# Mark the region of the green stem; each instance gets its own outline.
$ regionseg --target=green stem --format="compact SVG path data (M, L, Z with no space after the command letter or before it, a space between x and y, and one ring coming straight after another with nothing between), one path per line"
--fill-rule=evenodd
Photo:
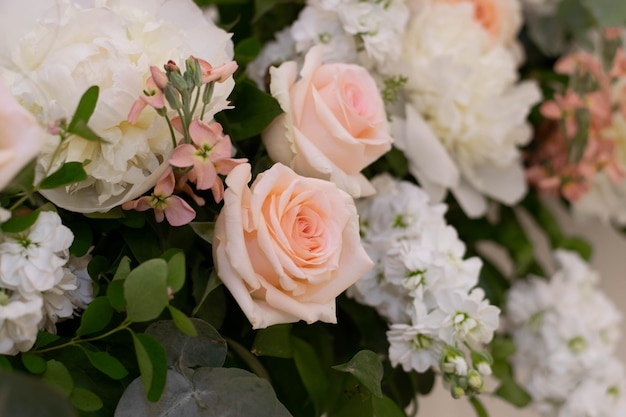
M191 115L193 118L193 114L194 114L198 104L201 93L201 89L199 88L197 88L197 92L192 109L191 110Z
M48 348L42 349L36 349L31 352L35 353L43 353L60 349L71 346L76 346L82 343L86 343L94 341L103 339L113 334L123 330L130 326L131 322L126 319L117 327L103 334L89 338L83 339L72 339L69 341L60 345L54 346Z
M164 116L168 125L171 137L172 138L173 148L176 148L177 144L174 130L170 119L166 113Z

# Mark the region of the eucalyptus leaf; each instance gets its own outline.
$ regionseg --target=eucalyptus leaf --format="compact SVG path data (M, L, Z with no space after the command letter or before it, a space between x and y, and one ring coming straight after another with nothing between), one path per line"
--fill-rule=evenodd
M165 350L167 357L167 364L171 367L176 365L190 368L204 366L215 367L219 367L223 365L226 358L227 350L227 345L225 340L214 327L204 321L194 318L189 319L197 331L197 336L190 336L182 332L173 321L167 320L158 321L152 324L146 329L145 333L158 340Z
M167 359L165 351L158 341L146 334L138 334L132 333L136 356L140 370L142 380L144 384L146 397L149 401L154 402L158 401L162 393L166 383L167 363Z
M189 372L190 378L171 370L167 372L167 382L162 398L156 403L148 403L143 396L143 382L140 378L132 382L121 397L115 412L115 417L164 417L168 416L189 417L291 417L289 413L278 400L270 384L266 381L246 371L236 368L202 368Z
M42 379L56 386L68 397L74 390L74 381L67 368L62 362L55 360L49 360L47 363L46 370L42 376Z
M1 395L0 406L0 416L31 417L51 416L58 417L76 417L76 414L70 402L65 399L59 389L45 382L18 372L10 372L0 371L0 391ZM32 398L36 398L35 402Z
M210 244L212 244L213 240L214 230L215 226L215 222L191 222L190 225L192 229L197 235Z
M380 384L383 376L383 366L376 353L368 350L361 350L355 354L349 362L331 367L338 371L352 374L371 394L381 399L383 396Z
M373 417L406 417L405 413L401 410L395 402L386 396L381 396L380 398L373 396L371 398L373 413Z
M94 367L114 380L118 380L124 378L128 373L128 372L122 363L117 359L108 353L106 352L94 352L85 349L84 351L90 362Z
M292 336L292 344L294 351L294 360L301 379L309 395L315 406L317 414L320 415L325 408L327 397L328 381L322 365L314 348L309 344L303 340Z
M169 298L167 288L167 275L168 271L167 262L162 259L152 259L143 263L133 270L132 270L124 281L124 296L126 301L128 317L132 322L140 322L152 320L158 317L169 302Z
M258 331L252 346L252 353L258 356L269 356L281 358L293 358L293 348L291 342L291 334L292 324L278 324Z
M89 390L82 388L76 387L70 396L70 400L75 407L80 410L88 412L100 410L103 406L103 403L99 396Z
M76 336L84 336L98 332L104 329L109 323L113 315L113 309L109 300L107 297L96 297L86 308L81 317L81 323L79 327L76 331Z
M161 257L167 261L167 285L171 288L174 293L178 293L185 283L186 271L185 253L180 250L176 249L171 249L161 256Z
M66 162L56 171L41 181L38 187L43 190L56 188L75 183L85 180L88 177L81 162Z

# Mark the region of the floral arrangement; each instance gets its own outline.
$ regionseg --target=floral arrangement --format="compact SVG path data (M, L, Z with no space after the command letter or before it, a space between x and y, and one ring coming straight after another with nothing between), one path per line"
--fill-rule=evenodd
M8 0L0 5L0 23L6 32L0 41L0 364L1 410L8 415L39 416L43 410L56 416L194 416L395 417L419 415L419 399L441 383L450 391L450 400L469 401L479 417L489 415L480 398L488 393L521 408L530 406L545 416L621 417L626 409L624 368L615 355L621 313L598 286L599 277L589 265L593 248L585 240L563 234L545 199L559 199L577 216L597 217L619 230L626 222L626 7L608 0L158 0L139 2L115 0L64 0L24 2ZM556 258L556 269L535 256L528 223L547 238Z

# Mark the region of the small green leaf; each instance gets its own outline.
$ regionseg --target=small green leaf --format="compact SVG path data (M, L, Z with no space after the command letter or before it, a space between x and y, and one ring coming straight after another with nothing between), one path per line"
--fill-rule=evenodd
M177 293L184 285L186 277L186 267L185 254L180 250L176 249L172 249L161 256L167 261L167 285L171 288L174 293Z
M99 94L99 86L90 86L82 96L67 129L72 134L77 123L82 122L86 125L93 114L95 110Z
M59 387L66 396L70 395L74 389L74 383L73 379L68 370L64 364L56 360L49 360L47 363L47 368L45 372L42 377L46 381Z
M498 336L493 339L491 343L491 353L494 358L507 358L514 354L516 350L516 345L510 338Z
M132 270L124 281L124 296L126 301L128 317L132 322L140 322L152 320L158 317L169 302L169 298L167 288L167 273L168 269L167 262L162 259L152 259L143 263L133 270Z
M28 352L26 352L21 355L22 362L26 369L30 372L34 374L41 374L45 372L47 367L46 361L40 356L36 354Z
M114 380L118 380L124 378L128 373L126 369L120 361L108 353L106 352L95 352L84 349L84 351L91 364L96 368Z
M294 360L301 379L315 407L317 415L320 415L325 408L325 404L327 399L328 381L321 363L314 348L309 344L303 340L292 336L292 344L294 351Z
M24 216L18 217L12 217L7 221L1 225L1 230L6 233L18 233L23 231L31 227L36 221L38 217L40 212L39 210L36 210Z
M68 129L68 132L78 136L88 141L95 142L102 142L106 143L106 141L92 130L84 121L77 121L75 125L72 129Z
M58 170L42 180L38 187L41 189L52 189L79 182L84 180L88 177L81 162L65 162Z
M92 230L89 225L85 222L79 221L74 221L72 224L72 231L74 235L74 239L70 248L70 253L76 257L81 257L85 255L93 244L93 234Z
M103 403L99 396L89 390L82 388L76 387L72 392L69 399L75 407L79 410L87 412L91 412L99 410L103 407Z
M122 280L126 279L129 274L131 270L131 266L130 268L131 263L130 259L126 256L124 256L120 261L120 262L113 278L114 282L116 280Z
M528 394L529 393L512 379L506 379L502 381L500 387L496 391L496 395L507 401L512 404L518 407L524 407L532 401L532 397Z
M201 299L196 306L192 312L192 316L195 316L200 310L210 293L221 285L222 285L222 282L219 278L215 270L212 270L205 288L205 290Z
M137 359L148 400L152 402L158 401L165 387L167 370L167 359L166 354L162 346L153 338L145 334L138 334L132 333L135 350Z
M560 240L556 246L559 248L561 248L576 252L585 260L589 263L593 250L592 245L587 241L581 238L571 237L567 237Z
M383 396L380 398L373 396L371 398L373 413L373 417L406 417L405 413L400 409L396 403L387 396Z
M174 322L179 329L184 333L190 336L197 336L197 332L194 326L189 317L187 317L184 313L172 306L168 304L168 308Z
M46 332L47 331L39 331L37 335L37 338L35 344L35 348L41 348L46 346L60 339L60 336Z
M376 353L368 350L364 350L357 352L349 362L331 367L338 371L352 374L371 394L379 398L383 397L382 391L380 386L383 375L383 367L381 362Z
M279 115L283 112L279 104L275 98L270 95L265 93L258 88L255 83L249 80L245 80L237 83L230 98L236 109L219 113L216 118L224 127L229 133L231 137L234 141L239 141L253 137L259 134Z
M4 370L5 371L10 371L14 368L13 367L7 357L3 355L0 355L0 371ZM1 412L0 414L1 416Z
M126 305L124 295L124 280L113 280L108 286L106 295L111 305L115 310L119 311L123 311Z
M293 357L293 348L291 342L291 334L292 324L279 324L258 331L252 346L252 353L258 356L268 356L282 358L289 358Z
M262 45L259 39L255 37L251 37L246 39L241 40L235 47L235 55L234 60L240 65L244 65L254 60L260 52Z
M215 222L191 222L190 225L193 230L197 235L210 244L214 243L213 242L213 238L215 225Z
M83 336L92 334L103 330L109 323L113 315L113 309L108 298L104 296L95 298L86 308L81 317L81 323L76 332L77 336Z

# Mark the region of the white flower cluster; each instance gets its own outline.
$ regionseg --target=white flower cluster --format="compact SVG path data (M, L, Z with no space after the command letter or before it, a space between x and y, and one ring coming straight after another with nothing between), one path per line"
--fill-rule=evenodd
M482 263L478 258L463 259L465 247L454 228L446 224L444 217L446 206L442 204L431 206L427 194L414 184L395 180L386 174L371 180L378 193L374 196L357 202L362 228L362 241L367 252L376 264L374 269L350 288L347 293L362 303L373 307L392 324L387 334L390 344L390 361L394 366L401 365L406 371L413 370L420 372L439 365L452 384L453 395L459 396L466 392L480 392L484 387L482 375L490 373L490 358L479 351L482 344L490 342L499 322L499 309L489 304L480 288L475 288ZM463 348L464 344L471 346L473 367L469 367Z
M60 217L54 212L43 212L39 214L35 223L24 232L0 234L0 354L13 354L30 349L35 341L39 329L45 329L51 332L55 332L55 323L61 318L71 317L75 308L84 308L93 298L91 280L85 271L87 263L82 259L76 264L70 261L69 248L74 238L70 229L62 225Z
M505 43L496 42L482 22L477 20L474 2L438 2L421 7L409 21L404 40L404 50L400 67L408 79L406 86L408 98L404 114L394 118L396 146L402 150L409 160L411 172L436 202L441 200L450 189L469 216L481 216L487 211L486 196L509 205L516 203L526 193L526 183L519 148L531 139L532 130L526 119L531 108L541 97L537 84L530 82L518 83L517 56Z
M248 75L262 86L268 66L303 56L315 45L324 45L324 63L357 63L368 68L374 73L378 72L389 75L394 74L389 64L398 60L402 51L402 39L409 14L405 0L308 0L307 5L301 12L293 25L276 34L276 41L268 43L257 59L248 68Z
M549 281L533 276L517 282L508 293L507 317L517 350L513 358L514 367L520 375L527 375L524 385L531 395L539 411L546 417L614 417L626 415L626 376L623 366L614 356L619 334L620 314L614 305L598 287L598 275L575 253L559 250L554 254L560 268Z

